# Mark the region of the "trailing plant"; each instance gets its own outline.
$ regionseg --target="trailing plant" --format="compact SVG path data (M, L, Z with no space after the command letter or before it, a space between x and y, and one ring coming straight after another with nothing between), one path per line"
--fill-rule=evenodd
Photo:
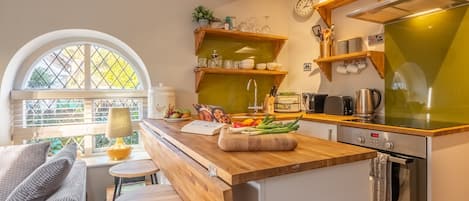
M198 21L201 19L207 19L209 22L213 20L214 19L213 12L210 10L201 5L195 8L193 14L192 12L193 21L197 22Z

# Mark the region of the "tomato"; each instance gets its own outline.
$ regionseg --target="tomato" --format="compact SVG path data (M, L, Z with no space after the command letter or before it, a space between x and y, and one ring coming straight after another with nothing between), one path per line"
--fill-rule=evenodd
M244 126L244 124L243 126L241 122L233 122L232 125L234 128L239 128Z
M255 126L259 125L262 121L262 119L258 119L255 121L255 125L253 126Z

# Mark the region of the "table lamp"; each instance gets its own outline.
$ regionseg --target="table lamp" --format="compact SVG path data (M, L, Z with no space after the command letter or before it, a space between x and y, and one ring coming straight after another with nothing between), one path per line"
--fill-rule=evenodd
M109 112L107 125L105 133L107 138L116 138L115 144L111 146L107 149L107 153L111 160L121 160L126 158L130 155L131 151L131 147L124 142L123 137L128 136L132 134L132 126L130 116L130 112L128 108L110 108Z

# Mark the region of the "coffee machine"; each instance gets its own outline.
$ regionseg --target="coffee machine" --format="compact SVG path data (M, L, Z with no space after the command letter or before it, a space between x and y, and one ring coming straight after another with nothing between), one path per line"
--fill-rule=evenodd
M305 107L305 112L308 113L323 113L324 111L324 106L325 100L328 95L326 94L307 93L303 93L302 95L304 107Z

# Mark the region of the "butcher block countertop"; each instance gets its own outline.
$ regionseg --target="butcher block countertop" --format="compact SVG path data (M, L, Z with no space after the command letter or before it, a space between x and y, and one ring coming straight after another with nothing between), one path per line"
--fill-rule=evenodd
M428 130L412 128L384 125L367 123L363 122L359 122L347 121L349 120L358 119L358 117L351 116L331 115L320 113L315 114L295 113L275 113L276 119L281 120L287 120L296 118L302 115L302 120L324 123L341 125L346 126L361 128L371 129L389 132L400 133L404 134L421 136L432 137L436 137L446 135L459 133L469 131L469 125L464 125L445 128L439 129ZM259 116L260 119L264 116ZM232 116L238 115L237 113Z
M463 132L469 131L469 125L464 125L445 128L429 130L402 127L385 125L374 124L361 122L341 121L343 122L339 122L339 125L354 127L361 128L371 129L389 132L399 133L413 135L431 137L435 137L447 135L451 134L455 134Z
M346 144L338 143L307 136L298 134L292 134L298 140L298 146L294 151L262 152L225 152L217 147L218 135L213 136L197 135L180 132L180 128L191 121L171 123L166 122L162 120L152 120L148 119L143 121L144 124L170 142L209 170L216 168L217 176L230 185L234 185L281 175L337 165L375 158L377 154L374 150L359 147Z

